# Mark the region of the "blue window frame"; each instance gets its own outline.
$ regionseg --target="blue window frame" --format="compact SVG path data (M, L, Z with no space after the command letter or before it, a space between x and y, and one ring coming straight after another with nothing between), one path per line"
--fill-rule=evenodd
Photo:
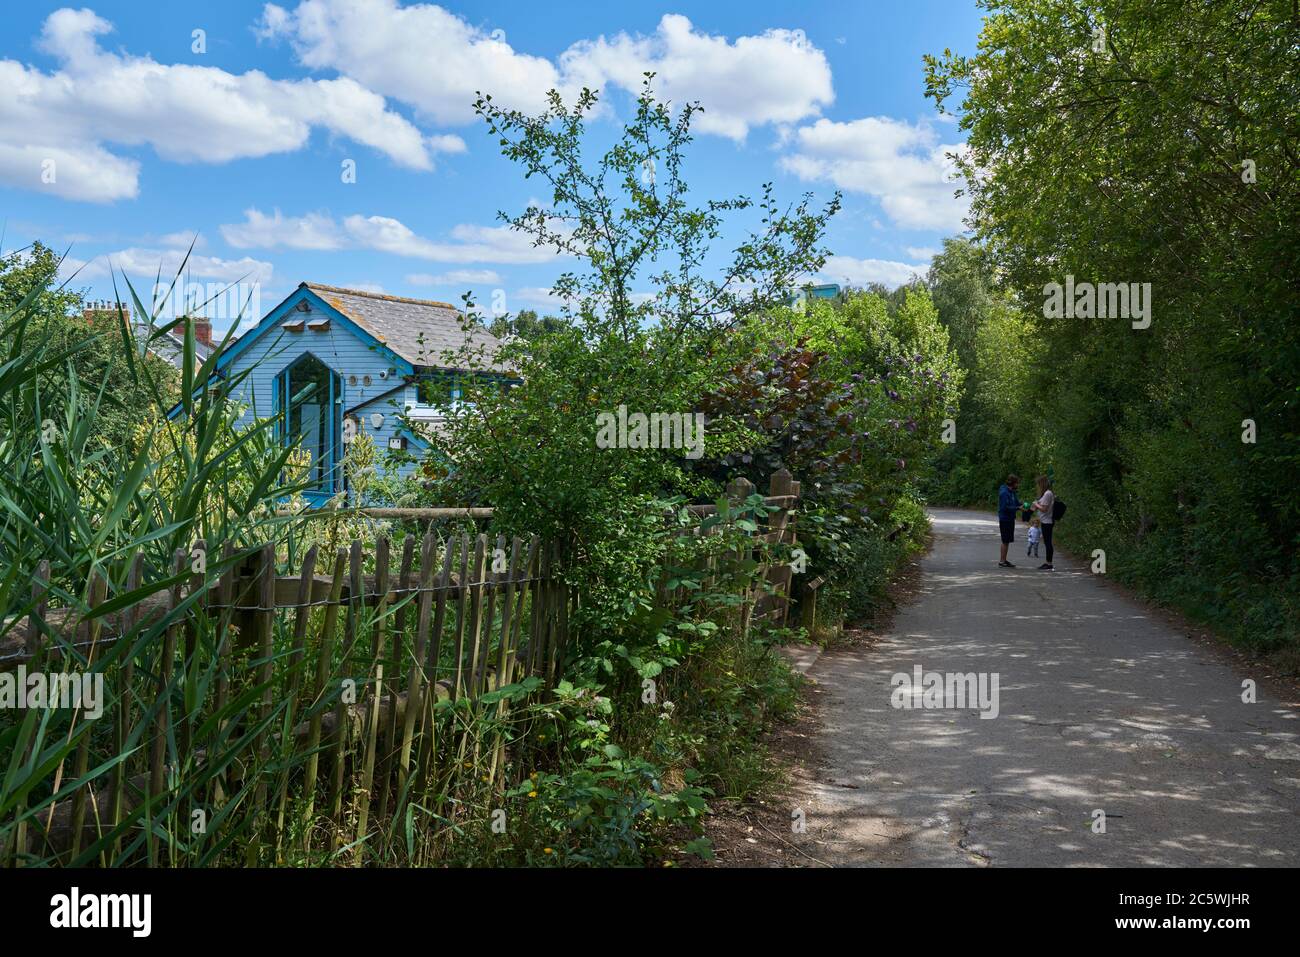
M275 379L275 405L278 437L284 445L297 445L308 451L310 457L308 481L310 488L303 493L307 499L320 502L341 490L342 413L344 405L342 378L315 356L307 352L280 372Z
M493 384L508 390L520 381L493 373L469 373L452 370L436 370L423 373L417 381L417 401L420 406L444 410L454 410L470 404L465 394L473 387L483 387Z

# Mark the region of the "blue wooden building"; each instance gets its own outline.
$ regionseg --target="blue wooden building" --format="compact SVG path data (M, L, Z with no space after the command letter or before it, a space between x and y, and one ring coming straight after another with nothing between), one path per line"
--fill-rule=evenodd
M448 303L406 298L304 282L255 326L229 345L218 361L216 372L220 378L251 368L231 397L249 407L245 419L275 417L281 442L297 441L311 454L311 488L306 497L317 504L345 490L342 460L345 444L353 434L365 431L374 439L382 466L384 449L405 449L418 457L428 445L419 433L424 428L436 428L448 405L459 402L466 376L486 374L507 379L504 370L491 362L471 373L446 356L467 344L490 359L500 343L486 330L476 325L467 335L460 312ZM406 474L416 467L410 459L397 467Z

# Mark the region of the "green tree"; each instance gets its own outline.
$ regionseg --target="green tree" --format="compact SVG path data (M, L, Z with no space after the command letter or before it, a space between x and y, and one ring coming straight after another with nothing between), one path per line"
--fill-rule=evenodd
M523 340L529 341L547 333L557 331L564 323L554 316L539 316L535 310L525 309L514 314L494 317L489 327L492 334L498 338L516 337Z
M927 57L927 89L941 109L957 112L969 146L957 161L965 174L979 246L1021 312L1014 337L1029 367L1022 384L1035 414L1036 467L1052 469L1072 512L1061 533L1088 547L1108 547L1114 571L1266 645L1295 639L1300 502L1286 493L1300 457L1300 408L1293 377L1300 359L1299 290L1294 282L1300 197L1300 17L1290 2L1196 4L1120 0L1082 5L1066 0L990 0L977 55ZM1149 326L1131 316L1066 317L1043 309L1049 285L1079 282L1149 285ZM1007 370L976 369L975 381L1009 381ZM1257 441L1243 441L1247 420L1254 423ZM971 341L959 334L958 349L969 353Z
M500 108L486 95L475 106L507 157L517 163L527 178L540 181L546 203L501 219L542 245L573 256L581 266L562 274L551 287L563 303L549 331L509 343L494 357L473 341L444 359L461 369L509 370L518 384L512 388L477 383L434 438L434 457L453 466L444 491L462 501L494 505L501 526L575 543L568 570L590 598L580 612L593 634L618 635L638 608L652 603L662 549L663 499L718 491L689 470L686 448L602 448L597 441L601 415L668 413L694 417L714 376L725 336L747 318L775 308L797 277L818 271L826 255L820 244L826 221L838 209L838 197L814 212L809 196L789 207L779 206L768 184L757 201L743 195L695 203L682 171L696 104L670 107L654 98L648 79L632 115L612 145L591 156L593 142L607 139L587 126L598 95L585 90L570 107L553 91L547 109L538 117ZM727 230L741 234L731 256L715 254L711 248ZM706 450L728 439L711 429L705 439Z
M115 446L125 444L143 421L154 413L152 398L136 386L130 365L120 348L123 334L122 322L115 313L101 312L94 323L83 317L84 300L82 294L56 281L62 258L39 241L0 257L0 315L13 312L30 292L35 294L25 314L29 315L20 350L29 355L35 342L54 353L68 352L69 362L46 371L42 378L47 414L56 417L62 414L70 376L82 387L77 394L88 407L98 404L92 441ZM155 379L174 392L177 377L168 362L147 353L138 360L148 363ZM18 347L17 331L12 327L0 347L8 351Z

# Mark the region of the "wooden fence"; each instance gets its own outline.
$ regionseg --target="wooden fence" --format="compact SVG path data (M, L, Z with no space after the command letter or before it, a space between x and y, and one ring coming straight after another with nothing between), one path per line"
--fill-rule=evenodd
M324 557L316 545L294 560L295 575L276 573L292 560L268 545L209 556L205 542L173 554L170 576L145 589L142 556L87 583L85 609L47 609L48 563L43 563L33 586L34 609L25 621L10 621L0 644L0 670L102 672L116 693L44 786L28 796L57 794L60 798L17 827L10 853L88 862L158 861L160 838L174 837L178 821L200 805L215 817L234 800L258 811L251 831L271 831L278 861L286 829L298 814L305 845L331 849L366 836L371 823L390 816L411 794L443 793L464 767L489 787L504 788L509 708L546 695L563 674L571 645L570 622L580 598L559 574L565 556L559 543L462 534L445 538L428 531L406 536L398 557L385 537L369 549L358 540ZM785 471L772 477L767 531L754 533L752 547L793 542L798 485ZM753 615L785 620L792 569L782 562L760 569L766 582L747 602ZM464 734L465 722L447 721L458 709L489 720L487 738ZM753 488L742 479L728 487L729 499L744 503ZM442 510L402 510L401 519L437 518ZM702 521L717 510L709 505L688 507ZM127 758L94 773L113 754ZM489 693L514 685L512 698ZM476 509L472 518L491 518L490 510Z
M753 620L762 619L781 625L786 624L791 597L794 570L791 563L784 561L769 561L771 555L796 547L797 505L801 495L800 483L784 468L771 476L768 495L760 500L766 515L767 532L757 531L749 537L748 546L733 554L733 558L757 557L759 561L759 579L765 584L748 590L743 608L742 627L747 629ZM704 526L704 520L717 514L717 505L687 505L687 510L699 521L678 530L678 534L695 536L715 534L722 530L720 525ZM737 509L755 494L755 487L746 479L740 478L728 483L726 494L729 509ZM716 557L711 563L710 573L718 571ZM679 591L668 600L685 598L684 592Z
M317 790L321 749L332 766L325 787L329 817L340 818L345 792L367 796L357 827L363 834L370 802L387 805L386 787L370 795L376 779L405 789L414 770L426 786L457 754L441 753L435 740L435 703L474 697L534 675L548 689L563 668L572 595L555 573L559 549L536 540L461 536L442 542L428 532L416 553L416 538L410 535L396 564L385 538L368 555L360 541L336 551L329 576L317 574L318 548L307 550L297 576L276 575L276 555L268 544L244 559L229 549L216 582L185 572L206 556L203 543L174 555L174 585L122 610L101 617L37 611L9 639L23 642L24 650L5 657L6 667L87 672L115 650L106 678L122 689L102 718L114 729L109 751L136 753L115 770L107 788L93 779L42 816L45 825L20 836L15 846L76 854L167 793L177 773L205 774L205 762L237 735L251 736L250 749L265 763L274 752L307 754L299 787L309 803ZM208 791L214 808L243 784L234 765L215 770ZM81 780L91 765L89 733L56 784ZM487 743L486 775L499 774L502 740ZM89 589L88 609L101 605L110 589L102 578ZM135 561L123 591L137 590L142 563ZM252 798L265 807L267 781L259 781ZM251 705L235 717L230 704L239 694ZM114 649L118 639L138 640L136 650ZM287 740L272 741L276 725L288 730Z

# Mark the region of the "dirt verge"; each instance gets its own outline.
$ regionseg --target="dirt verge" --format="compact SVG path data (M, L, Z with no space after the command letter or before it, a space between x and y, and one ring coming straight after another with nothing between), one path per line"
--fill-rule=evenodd
M817 806L813 796L817 783L835 783L825 781L826 768L821 741L820 691L814 679L804 679L798 712L792 721L781 724L764 739L775 773L770 793L751 801L717 801L704 823L704 835L712 842L714 861L682 860L680 865L734 868L775 867L831 867L818 857L818 846L833 835L820 830L813 841L810 832L799 836L798 845L792 839L799 812L811 818ZM931 534L923 550L912 557L896 573L887 590L888 601L883 611L871 622L845 628L833 647L871 647L891 627L897 609L911 601L921 586L921 559L934 542Z

